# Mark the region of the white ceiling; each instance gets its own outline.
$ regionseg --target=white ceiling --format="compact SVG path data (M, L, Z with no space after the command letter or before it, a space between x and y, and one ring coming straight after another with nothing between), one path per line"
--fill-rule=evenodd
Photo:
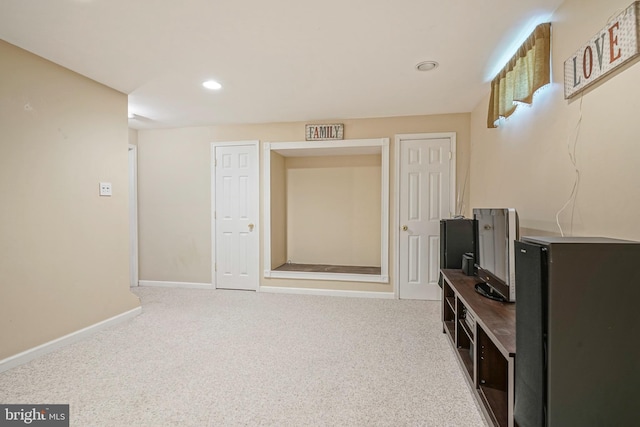
M0 0L0 38L129 95L129 109L139 117L128 122L137 129L223 124L298 121L470 112L489 91L489 81L536 24L546 21L563 0L118 0ZM414 65L423 60L437 60L441 65L432 72L417 72ZM223 89L215 92L204 89L200 83L211 78L222 83Z

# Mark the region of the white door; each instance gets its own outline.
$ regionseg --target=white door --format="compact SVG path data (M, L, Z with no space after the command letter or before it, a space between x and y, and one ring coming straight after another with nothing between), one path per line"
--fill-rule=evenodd
M396 139L399 144L399 252L398 266L399 270L399 298L404 299L436 300L441 298L441 291L438 285L439 265L439 219L448 218L452 215L452 174L453 150L455 143L454 137L424 137L419 139L415 136L404 139L400 136Z
M256 143L249 145L214 145L215 191L214 213L214 283L216 288L251 290L257 290L259 279L259 241L258 224L259 216L258 159L258 147Z

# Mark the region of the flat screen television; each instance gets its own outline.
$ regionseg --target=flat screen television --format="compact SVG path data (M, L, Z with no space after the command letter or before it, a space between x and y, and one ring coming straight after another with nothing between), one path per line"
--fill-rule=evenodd
M514 242L519 239L519 225L518 214L514 208L473 208L475 243L475 261L476 275L483 281L475 286L478 292L490 298L502 301L515 301L515 255Z

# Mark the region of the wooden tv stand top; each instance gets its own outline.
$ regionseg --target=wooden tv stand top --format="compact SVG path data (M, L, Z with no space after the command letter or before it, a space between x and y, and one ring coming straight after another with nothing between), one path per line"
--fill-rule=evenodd
M467 309L472 312L477 322L494 343L500 352L506 357L514 357L516 350L515 314L516 307L515 303L506 303L493 300L480 295L475 289L475 285L480 282L479 277L466 275L459 269L442 269L442 275L452 289L463 302Z

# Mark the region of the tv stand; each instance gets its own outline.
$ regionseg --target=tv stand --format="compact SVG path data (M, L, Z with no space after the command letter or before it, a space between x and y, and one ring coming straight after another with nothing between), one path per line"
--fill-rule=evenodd
M497 292L488 284L484 282L480 282L475 285L475 289L479 294L483 296L494 300L503 302L507 302L505 298Z
M442 316L443 324L443 332L447 334L454 348L464 376L490 425L503 427L513 427L515 340L515 304L493 300L480 295L475 289L480 280L477 276L465 276L461 270L453 269L441 269L443 280Z

